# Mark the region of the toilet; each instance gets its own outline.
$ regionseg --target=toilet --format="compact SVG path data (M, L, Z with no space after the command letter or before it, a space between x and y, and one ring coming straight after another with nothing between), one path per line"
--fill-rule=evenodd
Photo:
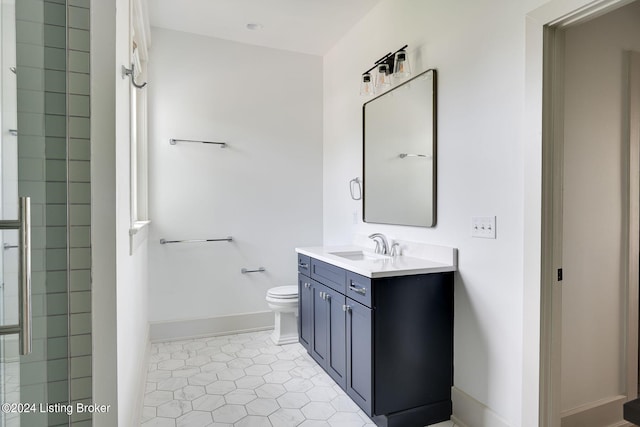
M275 314L275 324L274 331L271 337L276 345L280 345L294 343L298 342L298 327L297 323L298 307L298 288L295 284L290 286L281 286L272 288L268 290L266 298L269 307Z

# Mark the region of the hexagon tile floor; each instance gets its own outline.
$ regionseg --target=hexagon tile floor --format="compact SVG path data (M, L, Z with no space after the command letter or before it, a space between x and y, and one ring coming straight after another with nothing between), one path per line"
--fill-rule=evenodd
M375 427L375 425L315 362L299 343L276 347L270 339L271 331L249 333L152 344L150 363L147 379L142 426L198 427L202 426L223 427L287 427L291 426L310 427ZM453 427L453 423L449 421L436 425L440 427Z

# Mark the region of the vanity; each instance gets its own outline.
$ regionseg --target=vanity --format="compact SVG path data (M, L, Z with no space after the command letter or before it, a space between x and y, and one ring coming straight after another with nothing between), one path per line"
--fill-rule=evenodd
M457 262L455 249L425 245L420 256L384 256L359 246L297 248L299 299L299 341L313 358L379 427L420 427L450 419L452 411L451 392L453 380L453 276Z

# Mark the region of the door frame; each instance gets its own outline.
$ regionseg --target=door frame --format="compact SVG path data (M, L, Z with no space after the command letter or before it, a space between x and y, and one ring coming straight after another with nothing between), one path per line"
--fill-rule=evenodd
M526 17L525 112L524 218L524 285L523 399L522 418L524 426L544 426L555 427L560 426L560 386L559 382L561 323L556 321L560 313L561 298L558 284L557 269L561 267L562 181L562 99L562 30L630 3L634 0L552 0L544 5L528 13ZM637 372L637 291L634 299L636 304L630 304L626 310L636 310L635 325L626 329L630 335L635 327L635 337L627 340L627 363L631 364L630 356L636 360L634 372ZM629 246L629 253L635 249Z

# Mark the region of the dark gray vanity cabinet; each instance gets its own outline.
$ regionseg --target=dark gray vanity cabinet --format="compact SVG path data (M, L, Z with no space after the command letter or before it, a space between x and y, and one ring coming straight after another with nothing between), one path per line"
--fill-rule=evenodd
M310 354L379 427L419 427L448 420L452 412L451 389L453 382L453 272L401 276L371 279L303 255L298 255L300 293L299 316L300 341Z

